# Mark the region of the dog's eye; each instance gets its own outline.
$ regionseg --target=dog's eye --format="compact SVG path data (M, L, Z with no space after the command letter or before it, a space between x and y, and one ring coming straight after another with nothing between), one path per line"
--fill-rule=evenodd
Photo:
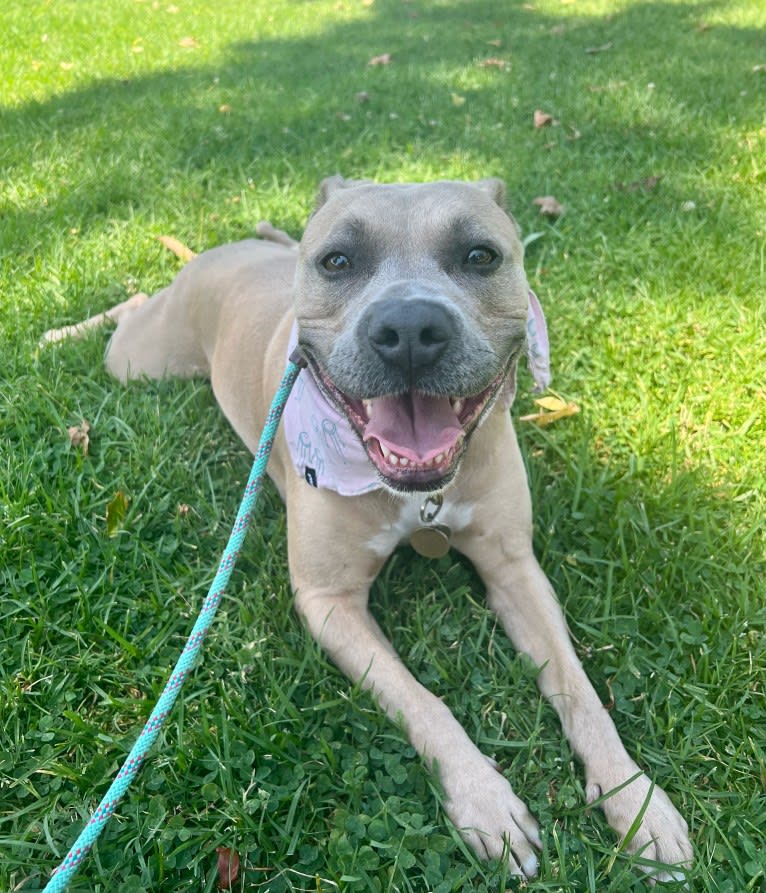
M464 263L469 266L486 267L493 265L499 256L497 252L490 248L485 246L478 246L471 249L466 255Z
M337 252L332 252L322 259L321 264L327 272L335 273L344 272L350 270L352 265L350 259L344 254Z

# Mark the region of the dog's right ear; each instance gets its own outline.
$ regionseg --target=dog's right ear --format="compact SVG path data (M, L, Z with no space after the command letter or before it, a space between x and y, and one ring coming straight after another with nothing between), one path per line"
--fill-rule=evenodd
M499 178L493 177L475 181L475 185L490 196L501 208L507 212L506 195L506 186L503 180Z
M333 175L321 181L314 209L315 212L321 208L333 194L340 190L352 188L357 186L370 184L373 181L361 179L347 179L339 175Z

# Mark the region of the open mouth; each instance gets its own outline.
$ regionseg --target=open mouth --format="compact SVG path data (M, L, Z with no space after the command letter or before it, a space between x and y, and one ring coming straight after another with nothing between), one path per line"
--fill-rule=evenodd
M416 391L367 399L355 399L342 392L322 369L312 362L313 376L325 394L347 418L360 439L370 460L387 485L396 490L437 490L446 485L456 472L470 437L492 403L507 375L507 367L479 394L464 396L430 395Z

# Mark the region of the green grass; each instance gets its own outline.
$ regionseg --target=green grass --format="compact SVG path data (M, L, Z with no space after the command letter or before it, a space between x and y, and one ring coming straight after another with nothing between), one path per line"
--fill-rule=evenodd
M0 307L0 891L39 890L105 789L159 692L196 613L232 521L250 459L220 415L206 383L171 382L118 389L102 370L103 334L38 352L38 335L168 281L179 265L155 240L168 232L198 250L247 236L263 216L299 235L320 177L336 172L385 180L503 176L523 232L542 234L528 247L528 274L549 315L556 389L583 406L583 414L545 430L520 426L536 510L536 549L564 604L582 658L629 748L688 818L697 855L692 889L720 893L764 892L766 812L766 568L763 518L766 504L765 192L766 12L753 0L683 2L374 0L99 2L9 0L0 13ZM513 889L499 868L477 863L442 816L438 789L398 729L382 718L369 695L350 687L306 635L290 608L282 506L270 490L205 652L145 769L71 889L126 892L215 889L216 846L234 847L244 857L240 890L445 891ZM387 566L373 593L374 610L416 676L444 698L478 744L496 757L544 826L541 873L526 889L566 893L643 890L645 885L621 856L607 875L616 843L600 814L584 810L581 775L549 706L487 612L476 576L456 555L430 564L403 550ZM105 508L119 490L131 500L122 532L107 537ZM551 192L567 207L555 224L539 218L531 199ZM70 448L65 430L85 417L92 426L89 456ZM560 125L534 130L535 108L553 113ZM525 378L514 413L533 408ZM630 186L651 176L663 177L653 190ZM490 56L507 60L506 68L479 65ZM366 65L383 52L393 57L387 66Z

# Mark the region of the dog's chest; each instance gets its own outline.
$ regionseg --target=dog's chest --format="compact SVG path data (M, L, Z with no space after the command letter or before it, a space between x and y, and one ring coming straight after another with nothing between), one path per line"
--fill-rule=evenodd
M413 533L425 525L420 514L425 499L422 494L412 495L401 498L398 514L368 541L367 545L377 556L387 556L399 545L409 541ZM448 528L454 533L464 530L471 522L473 514L473 505L466 502L452 501L446 497L437 517L438 523Z

